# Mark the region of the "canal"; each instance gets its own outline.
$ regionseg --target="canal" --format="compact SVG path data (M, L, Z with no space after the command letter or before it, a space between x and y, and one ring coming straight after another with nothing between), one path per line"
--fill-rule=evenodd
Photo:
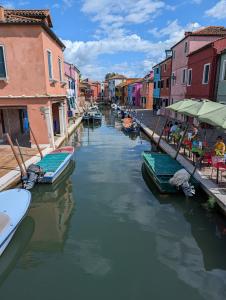
M60 180L53 185L39 185L32 191L33 201L29 214L24 220L10 245L0 260L0 297L4 300L20 299L27 300L60 300L64 299L95 300L181 299L185 300L212 299L226 299L226 224L223 217L218 212L210 212L203 207L204 196L198 195L193 199L187 200L182 196L174 196L160 195L153 184L141 170L142 163L141 156L142 150L150 150L150 143L144 136L133 137L125 136L120 129L120 123L109 111L105 111L102 126L90 128L80 126L70 140L70 144L75 145L77 149L74 156L75 162L71 164Z

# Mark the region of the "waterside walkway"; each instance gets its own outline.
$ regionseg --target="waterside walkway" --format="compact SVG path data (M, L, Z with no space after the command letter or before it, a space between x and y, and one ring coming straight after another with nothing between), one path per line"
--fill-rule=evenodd
M209 195L214 198L225 214L226 214L226 191L225 184L221 185L216 184L210 177L211 169L210 167L206 168L202 168L202 170L196 170L194 177L199 181L204 191ZM157 144L159 140L160 134L165 122L165 117L161 117L158 128L153 136L153 131L156 127L158 116L153 116L152 111L148 110L136 110L137 114L137 119L145 133ZM190 160L181 153L180 152L177 159L186 170L192 173L194 169L194 166ZM176 149L171 145L167 143L164 139L162 139L159 146L164 152L168 153L171 157L175 157L176 153Z
M0 168L0 191L7 189L20 182L21 175L19 167L10 147L11 146L0 146L0 155L1 159ZM40 159L40 154L36 148L29 148L21 147L21 152L22 152L26 167L32 164L37 163ZM82 117L78 117L75 121L68 129L68 136L72 134L74 130L78 127L82 120ZM60 147L60 145L64 142L67 137L63 136L57 139L55 143L56 148ZM46 147L48 148L41 149L44 156L54 150L50 147ZM18 153L17 147L15 147L16 152Z

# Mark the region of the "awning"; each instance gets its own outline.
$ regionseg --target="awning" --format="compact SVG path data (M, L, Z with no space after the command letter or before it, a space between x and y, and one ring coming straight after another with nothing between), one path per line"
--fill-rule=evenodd
M190 99L186 99L179 101L165 108L176 112L177 112L181 109L184 109L193 105L195 101L194 101Z
M198 118L200 122L206 123L216 127L220 127L224 129L226 129L226 106L222 104L220 104L221 106L222 107L216 110L202 115Z
M203 99L204 100L197 101L193 101L193 103L191 106L183 107L178 109L178 112L183 114L189 116L197 118L202 115L205 114L209 113L222 108L222 104L214 102L209 100Z

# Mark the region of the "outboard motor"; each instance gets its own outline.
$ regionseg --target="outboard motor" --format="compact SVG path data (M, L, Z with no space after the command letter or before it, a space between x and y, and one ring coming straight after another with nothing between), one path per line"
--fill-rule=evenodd
M29 166L27 170L27 176L22 178L22 180L23 188L28 190L32 189L37 182L44 176L44 172L42 168L40 166L33 164Z
M194 186L192 186L189 182L191 175L184 169L180 169L182 170L177 171L174 175L169 181L171 185L175 186L179 189L180 187L184 193L186 197L190 197L194 196L195 192Z

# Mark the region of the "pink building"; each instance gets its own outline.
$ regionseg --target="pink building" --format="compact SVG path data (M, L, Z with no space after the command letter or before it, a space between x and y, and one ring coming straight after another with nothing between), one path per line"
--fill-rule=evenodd
M26 145L34 143L29 131L29 125L33 131L39 144L55 146L54 134L66 135L67 128L66 105L66 85L64 77L64 59L63 55L64 45L52 30L52 23L49 10L13 10L0 7L0 62L0 139L3 143L5 139L5 133L9 133L12 137L16 137Z
M185 98L187 90L187 85L188 59L188 55L193 52L209 43L218 39L226 35L226 28L222 26L211 26L192 32L185 32L184 38L172 47L172 64L171 87L171 94L170 99L171 103L178 101Z
M71 117L75 116L75 113L79 113L82 110L80 101L79 96L79 86L80 76L80 72L77 67L72 64L65 62L64 63L65 75L67 83L67 100L68 116Z
M138 106L138 107L141 106L141 95L142 83L143 79L138 80L137 82L133 83L132 88L132 97L133 105Z

